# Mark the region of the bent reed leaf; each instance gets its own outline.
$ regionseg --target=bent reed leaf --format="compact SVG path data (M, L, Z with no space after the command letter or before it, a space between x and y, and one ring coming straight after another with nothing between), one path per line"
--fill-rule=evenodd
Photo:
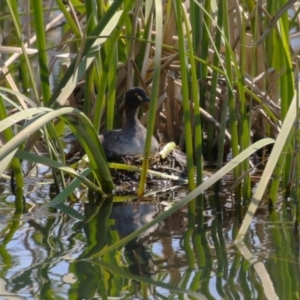
M27 151L18 150L16 154L16 157L20 159L25 160L32 162L37 163L48 166L52 168L58 169L64 172L81 180L82 183L91 188L97 192L104 194L100 187L96 185L85 177L89 175L91 171L91 169L88 171L90 172L84 171L79 174L72 168L67 166L59 162L46 157L41 156L33 153L25 152ZM56 200L52 205L56 204L60 203L60 202Z
M83 113L78 110L73 108L66 107L55 110L47 111L36 116L18 133L0 149L0 161L10 153L18 148L27 138L49 122L57 118L60 118L68 122L70 128L81 143L89 157L93 173L99 184L103 189L104 192L110 193L113 189L113 185L102 147L97 134L88 118Z

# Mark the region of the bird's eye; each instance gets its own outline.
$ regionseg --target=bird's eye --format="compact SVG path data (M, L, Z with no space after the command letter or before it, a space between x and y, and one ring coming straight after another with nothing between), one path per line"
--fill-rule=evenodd
M135 96L141 101L143 101L143 98L139 95L141 94L135 93Z

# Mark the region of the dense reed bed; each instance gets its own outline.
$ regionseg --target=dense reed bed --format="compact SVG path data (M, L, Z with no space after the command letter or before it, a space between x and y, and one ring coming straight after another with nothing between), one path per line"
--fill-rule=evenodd
M299 4L295 1L220 1L212 0L203 2L191 1L84 1L50 1L47 8L41 0L19 7L17 1L1 1L2 20L11 19L10 28L3 28L3 32L13 32L15 39L11 45L3 33L0 51L1 78L0 125L2 144L0 151L0 170L3 175L9 168L13 172L16 189L21 190L24 185L24 175L21 162L25 160L49 166L52 170L58 196L49 204L78 218L78 213L71 210L64 202L77 186L83 184L92 190L108 195L113 192L114 186L102 147L97 137L99 132L122 126L120 105L125 91L132 86L142 86L151 97L149 109L140 119L147 128L147 139L141 172L138 196L143 196L149 162L151 137L153 133L162 143L174 142L187 154L187 173L189 194L170 209L148 224L148 228L188 203L192 222L203 207L201 193L232 170L236 181L235 198L240 204L249 204L249 210L245 215L237 239L244 236L256 209L268 186L270 202L274 206L280 189L286 198L299 195L297 186L299 153L298 110L298 51L290 46L290 33L299 29ZM89 159L90 167L79 171L67 165L61 137L66 130L73 132ZM274 143L273 147L256 190L252 196L250 171L254 169L248 158L257 150ZM203 183L203 157L210 161L215 160L218 171ZM36 147L41 138L47 150L42 156ZM224 164L224 150L231 148L232 159ZM57 27L61 28L59 39L51 40L51 33ZM16 200L16 210L23 211L22 194ZM74 177L72 184L67 185L64 178L66 173ZM119 242L104 251L120 247ZM294 216L299 217L299 206ZM196 212L194 202L198 203Z

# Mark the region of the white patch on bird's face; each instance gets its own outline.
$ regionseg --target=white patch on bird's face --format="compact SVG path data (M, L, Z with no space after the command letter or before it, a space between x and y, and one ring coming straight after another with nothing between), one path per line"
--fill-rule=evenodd
M135 96L141 101L143 101L143 99L140 94L136 93L135 92Z

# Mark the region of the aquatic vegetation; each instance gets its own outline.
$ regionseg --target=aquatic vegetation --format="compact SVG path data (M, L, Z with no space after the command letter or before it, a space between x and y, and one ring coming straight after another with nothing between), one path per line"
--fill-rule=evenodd
M86 187L91 194L95 192L110 201L115 190L111 169L127 169L140 173L136 195L140 200L145 194L147 174L162 176L152 169L153 135L162 145L173 141L186 155L186 182L190 193L146 225L125 238L90 255L104 257L184 206L188 205L189 227L185 237L187 250L195 227L203 229L203 191L218 184L225 175L232 171L234 182L233 186L236 207L240 217L240 227L234 232L236 240L245 239L250 223L263 196L268 192L270 207L274 207L278 198L278 190L282 191L284 199L298 196L299 126L298 68L299 64L298 50L291 46L291 32L298 29L299 4L294 1L268 1L264 4L253 1L119 1L52 1L50 7L46 7L44 1L36 1L35 5L22 9L17 2L6 0L0 4L6 31L15 37L13 41L3 37L0 53L1 84L0 93L0 176L9 180L16 195L15 210L21 214L25 208L22 190L32 170L24 168L24 162L47 166L57 194L48 205L76 218L83 220L83 215L69 205L68 201L79 186ZM138 167L127 164L108 163L98 135L104 132L124 127L124 100L127 90L136 86L142 87L150 96L149 109L140 113L139 120L147 129L143 156ZM77 148L69 149L63 141L71 133L76 139L80 155L86 153L88 164L82 167L69 162ZM252 174L256 168L252 155L259 156L259 163L266 162L256 190L252 190ZM206 161L215 163L217 171L206 180L204 170ZM299 203L293 212L293 220L299 220ZM203 253L203 245L198 241L198 254ZM167 179L179 179L173 174L167 174ZM247 205L248 212L242 210L243 205ZM190 266L195 259L191 254ZM273 221L278 219L272 214Z

